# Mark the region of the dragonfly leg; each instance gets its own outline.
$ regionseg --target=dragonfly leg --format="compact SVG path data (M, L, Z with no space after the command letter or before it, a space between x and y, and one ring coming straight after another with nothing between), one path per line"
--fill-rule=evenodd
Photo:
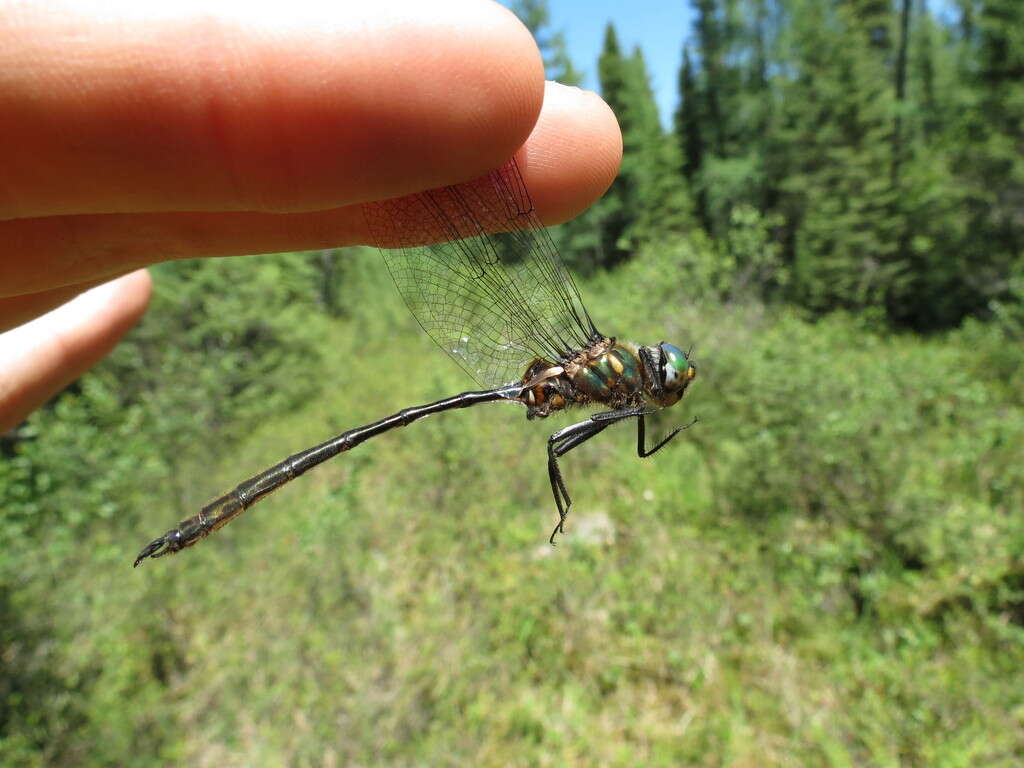
M565 485L557 460L566 453L602 431L612 422L603 422L588 420L567 427L551 435L548 442L548 473L553 496L559 513L559 520L552 532L549 541L553 545L556 534L563 532L563 526L572 502Z
M696 416L691 422L684 425L676 427L664 438L649 450L645 448L645 413L638 414L637 439L637 453L640 458L645 458L652 455L663 447L680 432L688 428L697 422Z
M564 523L572 503L564 482L557 459L601 432L612 424L625 419L641 416L650 410L642 408L630 408L621 410L604 412L596 414L586 421L569 426L551 435L548 442L548 467L550 484L559 514L559 522L552 531L549 541L553 545L555 536L559 533L564 533Z

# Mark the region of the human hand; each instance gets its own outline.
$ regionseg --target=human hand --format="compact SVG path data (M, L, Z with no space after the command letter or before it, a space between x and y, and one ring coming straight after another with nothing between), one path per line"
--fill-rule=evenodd
M612 182L621 156L621 138L611 110L595 95L544 81L541 59L530 35L508 11L485 0L355 3L334 7L312 0L272 3L183 2L160 10L135 0L124 3L40 3L9 7L0 18L0 248L0 330L15 329L0 335L0 431L7 430L108 352L144 311L151 289L143 266L164 260L319 248L370 242L359 204L475 178L515 154L542 220L551 225L585 210ZM124 276L39 318L83 291L118 275Z

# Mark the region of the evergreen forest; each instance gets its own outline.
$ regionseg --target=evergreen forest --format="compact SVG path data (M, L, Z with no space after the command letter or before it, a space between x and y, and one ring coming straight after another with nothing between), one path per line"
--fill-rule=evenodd
M520 410L498 405L446 414L391 433L311 472L196 548L132 571L131 560L144 543L242 479L302 448L401 408L474 388L407 313L376 250L360 248L159 264L150 312L110 357L0 441L0 766L397 766L1019 766L1024 758L1024 98L1024 3L1019 0L689 0L694 25L679 32L678 105L670 125L660 120L642 47L625 50L612 23L606 27L595 85L618 116L625 147L621 173L602 201L552 233L599 327L634 340L691 345L700 372L681 405L652 419L655 435L697 416L700 421L652 458L638 461L632 428L612 428L562 461L575 504L557 548L546 543L555 515L546 474L545 439L579 413L527 423ZM513 4L540 44L551 79L581 79L543 0Z

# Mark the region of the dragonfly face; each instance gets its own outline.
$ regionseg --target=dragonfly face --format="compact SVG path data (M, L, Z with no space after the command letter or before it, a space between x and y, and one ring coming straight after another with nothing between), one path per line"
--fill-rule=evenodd
M645 349L656 364L658 381L648 386L648 394L653 402L661 407L670 407L680 400L691 381L695 378L697 371L695 365L681 349L662 341L657 347L646 347Z

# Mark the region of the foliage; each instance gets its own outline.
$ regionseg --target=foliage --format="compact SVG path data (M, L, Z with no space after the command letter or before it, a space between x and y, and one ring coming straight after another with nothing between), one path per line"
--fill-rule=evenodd
M693 0L694 29L683 45L678 107L670 133L660 125L641 49L624 52L613 25L607 25L598 66L601 93L619 118L625 152L620 174L605 197L583 216L562 228L559 241L568 262L584 272L614 266L650 244L658 248L697 227L725 249L738 212L753 210L771 226L778 271L771 296L822 315L835 311L864 311L897 327L925 331L956 327L965 317L986 317L1015 298L1009 286L1022 261L1024 193L1024 65L1021 58L1024 5L1014 0L959 0L959 19L912 0ZM542 43L561 39L545 31L546 4L533 0L519 9Z
M321 258L295 254L271 258L170 263L153 269L159 288L146 319L105 363L24 424L8 459L0 463L0 525L5 543L0 559L0 634L7 673L0 682L0 733L17 733L15 753L0 752L0 763L8 764L19 749L38 749L44 761L51 748L59 748L63 731L81 723L80 699L62 694L53 706L47 696L89 688L103 675L103 655L123 646L127 638L102 634L83 660L63 659L63 644L76 645L77 623L93 619L56 602L51 613L35 611L67 563L119 565L122 558L121 532L135 528L147 509L157 509L168 522L187 516L202 498L195 495L193 480L199 468L227 457L232 443L269 413L289 408L313 390L313 381L294 372L315 366L321 349L316 339L317 329L325 324L320 299ZM74 585L78 592L64 595L71 603L86 601L87 610L114 610L98 583Z
M931 340L879 333L851 314L811 322L792 311L767 309L750 297L708 301L681 265L714 262L717 247L708 240L649 250L582 285L602 327L696 347L700 376L684 403L656 420L659 431L698 415L701 421L652 460L636 460L631 432L616 428L568 457L563 468L577 503L557 549L545 544L553 513L544 474L544 437L568 421L528 422L510 405L473 409L412 425L326 464L195 548L132 572L135 549L204 499L293 450L401 406L447 394L469 383L415 328L374 254L346 254L343 318L326 325L299 295L305 339L320 351L286 360L270 379L286 393L294 381L333 382L301 408L285 411L304 386L258 414L224 406L219 426L199 436L190 413L165 411L169 403L192 402L190 377L128 367L122 356L84 379L77 393L31 421L34 433L15 456L50 484L27 487L7 473L0 482L5 501L25 495L49 508L60 498L67 513L37 528L4 516L3 643L5 666L0 762L12 765L96 765L153 762L229 765L371 764L850 765L1012 764L1024 744L1024 699L1015 680L1024 655L1021 606L1024 482L1017 455L1024 432L1024 403L1014 382L1022 361L1018 325L976 322ZM141 404L103 415L99 386L116 372ZM188 313L199 326L235 328L246 300ZM195 343L190 371L217 364L228 348ZM756 221L734 247L762 254ZM132 340L167 355L151 327ZM94 418L104 427L59 447ZM292 257L276 276L302 274L302 260ZM153 426L177 420L192 440ZM176 284L162 273L157 295Z
M679 78L679 105L671 134L663 131L657 117L641 50L626 55L609 23L598 67L602 94L619 118L626 150L621 173L604 199L565 231L561 243L569 262L584 270L615 265L648 244L659 244L693 228L696 221L714 241L729 239L736 209L753 209L773 225L786 291L775 295L820 314L838 310L865 310L898 326L926 330L954 327L966 316L986 316L994 301L1009 301L1008 284L1021 258L1022 114L1019 31L1024 25L1024 5L1010 0L963 0L960 28L938 20L925 4L904 0L693 0L694 29L685 43Z
M614 27L610 23L606 28L603 50L599 62L599 74L603 96L618 118L623 137L624 157L620 173L604 197L577 220L566 225L560 242L570 264L584 271L615 265L652 238L682 232L692 226L691 204L686 190L678 183L681 161L676 146L662 131L643 55L638 47L631 56L625 56L620 48Z

